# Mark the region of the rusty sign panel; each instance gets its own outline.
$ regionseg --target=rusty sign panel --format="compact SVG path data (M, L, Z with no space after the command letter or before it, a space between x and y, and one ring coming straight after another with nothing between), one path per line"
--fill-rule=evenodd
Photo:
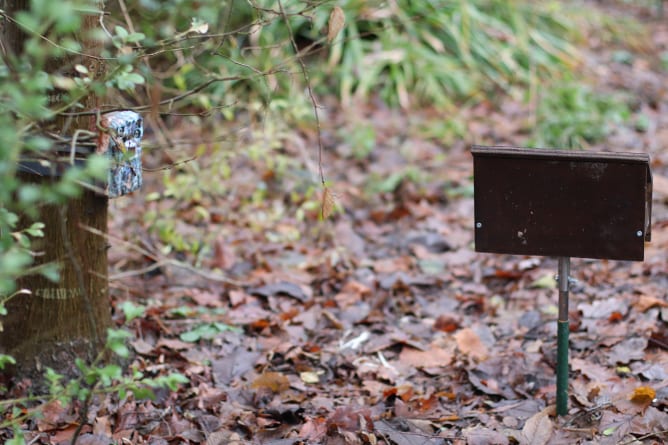
M475 251L497 253L630 260L644 260L644 242L650 239L652 179L647 155L627 153L599 153L553 150L473 146L472 151L474 161Z

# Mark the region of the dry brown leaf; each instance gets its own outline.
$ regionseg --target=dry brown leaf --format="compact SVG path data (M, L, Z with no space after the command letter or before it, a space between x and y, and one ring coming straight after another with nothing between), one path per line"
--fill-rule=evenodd
M668 177L662 175L657 173L653 172L652 177L652 189L655 196L663 197L668 196Z
M62 426L69 424L74 421L75 417L69 413L68 408L63 406L61 402L57 400L46 403L41 410L41 416L37 421L37 429L41 432L51 431L55 429L62 429Z
M253 382L251 386L254 389L268 389L275 393L280 393L285 391L289 388L290 384L288 378L282 374L277 372L265 372L256 378Z
M442 367L450 365L453 359L453 355L451 352L444 349L433 346L428 350L424 351L417 350L409 347L404 347L401 352L399 358L400 362L404 364L408 364L415 367L424 368Z
M345 24L345 15L343 11L339 6L335 6L332 10L329 17L327 35L327 40L330 44L337 36L343 28Z
M549 416L550 412L554 411L554 407L549 407L537 413L527 420L522 430L523 442L528 445L544 445L548 443L553 433L553 423Z
M455 334L455 339L460 352L473 358L479 360L484 360L488 355L488 349L482 342L477 334L471 328L465 328Z
M97 435L108 436L112 436L112 431L110 423L109 416L101 416L95 418L93 425L93 434Z
M335 200L329 188L324 186L322 197L321 206L321 216L323 220L328 218L332 213L335 207Z
M460 318L454 314L448 313L439 315L435 321L433 328L437 330L449 333L455 332L460 326Z
M653 307L668 307L668 303L661 298L655 296L645 295L641 295L638 299L633 305L635 309L641 312L645 312Z
M634 390L629 399L634 403L641 405L649 405L654 400L656 396L656 392L653 388L646 386L640 386Z

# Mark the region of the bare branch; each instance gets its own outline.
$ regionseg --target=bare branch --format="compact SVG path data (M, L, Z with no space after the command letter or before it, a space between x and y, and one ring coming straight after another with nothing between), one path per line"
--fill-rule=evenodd
M318 106L312 87L307 69L302 57L299 57L300 52L294 36L293 30L287 15L286 16L282 1L283 0L279 0L278 3L281 14L284 20L289 33L291 43L294 51L297 55L297 60L301 67L302 73L305 80L310 99L312 103L317 127L318 153L318 165L321 184L324 186L326 182L324 175L322 159L323 149L320 118L319 117Z

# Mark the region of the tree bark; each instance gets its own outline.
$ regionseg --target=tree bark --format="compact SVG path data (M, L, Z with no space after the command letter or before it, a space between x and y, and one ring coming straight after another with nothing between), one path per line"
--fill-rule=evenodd
M60 281L55 283L40 275L25 276L18 281L19 288L28 290L31 294L16 296L6 304L8 315L2 318L3 331L0 335L0 351L14 357L17 363L13 370L17 376L39 379L45 366L70 376L76 373L74 358L90 360L97 356L105 340L106 330L111 324L108 293L107 239L88 229L107 234L107 197L85 189L79 198L70 200L65 205L43 205L39 210L39 220L45 224L44 237L35 241L32 248L37 254L36 265L54 262L60 265ZM74 75L74 65L78 63L87 67L90 73L100 76L105 71L100 59L74 55L48 62L46 70L65 75ZM71 135L78 129L94 130L95 117L75 118L59 117L41 126L64 136ZM18 54L22 52L24 37L16 27L6 22L2 30L3 49ZM88 33L97 26L97 16L85 16L79 38L85 54L99 54L99 44L89 38ZM21 182L48 184L56 182L59 178L46 175L20 173ZM0 0L0 6L9 14L28 7L26 0ZM98 107L100 98L91 95L81 101L87 111ZM61 96L56 93L49 97L50 106L57 106Z
M2 320L4 330L0 336L0 346L17 361L16 371L18 375L38 378L45 366L67 375L77 373L73 366L76 357L88 360L94 359L104 342L106 330L110 323L110 314L108 296L108 279L107 244L104 238L89 231L89 227L103 233L107 231L107 198L86 190L81 196L61 206L45 205L40 210L40 220L45 223L44 236L33 244L34 251L39 253L37 264L56 262L60 265L60 280L55 283L40 275L25 276L19 280L19 288L29 290L31 295L20 295L7 302L8 315ZM22 180L50 182L51 178L40 179L22 174Z

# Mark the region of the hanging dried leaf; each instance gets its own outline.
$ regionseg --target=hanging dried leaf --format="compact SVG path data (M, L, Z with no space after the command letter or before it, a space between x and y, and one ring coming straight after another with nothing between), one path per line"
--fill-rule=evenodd
M343 28L345 24L345 15L343 11L339 6L335 6L332 10L329 17L328 25L327 40L330 44L337 36Z
M335 200L333 195L328 187L324 187L322 196L321 207L321 216L323 220L328 218L332 213L334 209L335 205Z

